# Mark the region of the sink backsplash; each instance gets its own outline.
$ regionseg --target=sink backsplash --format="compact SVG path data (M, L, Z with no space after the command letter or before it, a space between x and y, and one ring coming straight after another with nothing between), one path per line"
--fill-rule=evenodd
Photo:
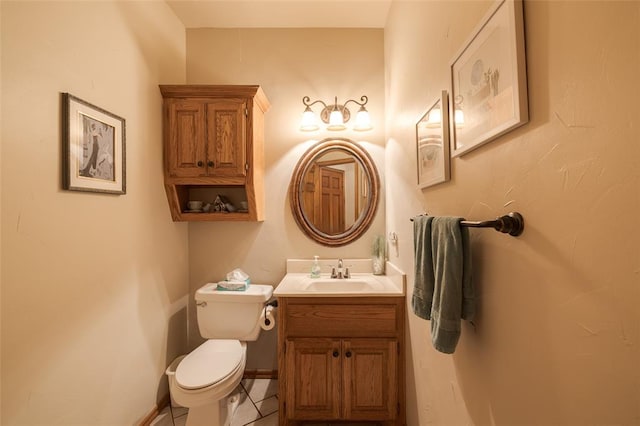
M372 259L343 259L343 268L349 268L350 273L373 273ZM311 267L313 264L313 259L287 259L286 270L287 273L310 273ZM318 261L321 268L321 274L330 274L332 267L338 267L338 258L332 258L324 259L320 258Z

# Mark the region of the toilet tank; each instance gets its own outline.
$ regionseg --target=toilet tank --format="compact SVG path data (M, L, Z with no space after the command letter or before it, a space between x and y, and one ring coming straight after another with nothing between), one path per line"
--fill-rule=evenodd
M272 297L273 287L269 285L252 284L244 291L218 291L216 283L208 283L196 291L195 295L198 327L202 337L208 339L234 339L242 341L252 341L257 339L260 332L260 316L267 301Z

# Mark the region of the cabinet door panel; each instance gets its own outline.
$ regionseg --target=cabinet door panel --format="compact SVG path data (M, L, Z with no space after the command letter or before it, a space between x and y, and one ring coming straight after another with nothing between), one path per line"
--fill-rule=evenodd
M397 340L391 339L352 339L343 342L344 362L343 388L344 396L344 418L352 420L377 420L392 419L396 417L398 400L397 393Z
M301 420L328 419L337 419L340 415L340 402L339 395L340 391L341 347L339 340L328 339L302 338L286 341L286 371L287 381L286 396L287 418Z
M204 108L202 104L191 102L175 101L168 104L168 130L169 135L166 155L170 177L198 177L206 174L205 161L205 153Z
M245 115L246 103L241 100L225 100L207 104L207 163L211 162L209 174L215 176L228 176L241 177L246 175L245 165L246 161L246 119Z

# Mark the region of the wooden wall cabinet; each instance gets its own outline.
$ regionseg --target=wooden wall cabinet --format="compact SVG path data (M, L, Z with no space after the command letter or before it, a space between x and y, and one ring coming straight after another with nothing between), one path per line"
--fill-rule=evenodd
M304 298L290 297L279 299L278 334L279 348L280 425L302 425L307 423L336 421L369 422L387 425L405 425L404 381L404 297L336 298Z
M254 221L263 220L264 200L263 175L264 169L264 115L270 105L260 86L184 85L160 85L163 98L163 124L165 187L173 221L211 221L215 220ZM248 208L246 212L217 212L199 213L187 212L187 201L192 200L213 201L217 195L222 195L238 208L240 201L247 200Z

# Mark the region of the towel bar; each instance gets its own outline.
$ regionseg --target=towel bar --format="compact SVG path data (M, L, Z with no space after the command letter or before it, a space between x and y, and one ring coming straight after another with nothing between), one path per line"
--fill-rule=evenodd
M503 233L507 233L512 236L518 236L522 234L524 227L524 220L522 215L517 212L511 212L506 215L499 217L494 220L482 221L468 221L464 220L460 222L461 226L483 228L493 228L498 231ZM413 217L409 220L413 221Z

